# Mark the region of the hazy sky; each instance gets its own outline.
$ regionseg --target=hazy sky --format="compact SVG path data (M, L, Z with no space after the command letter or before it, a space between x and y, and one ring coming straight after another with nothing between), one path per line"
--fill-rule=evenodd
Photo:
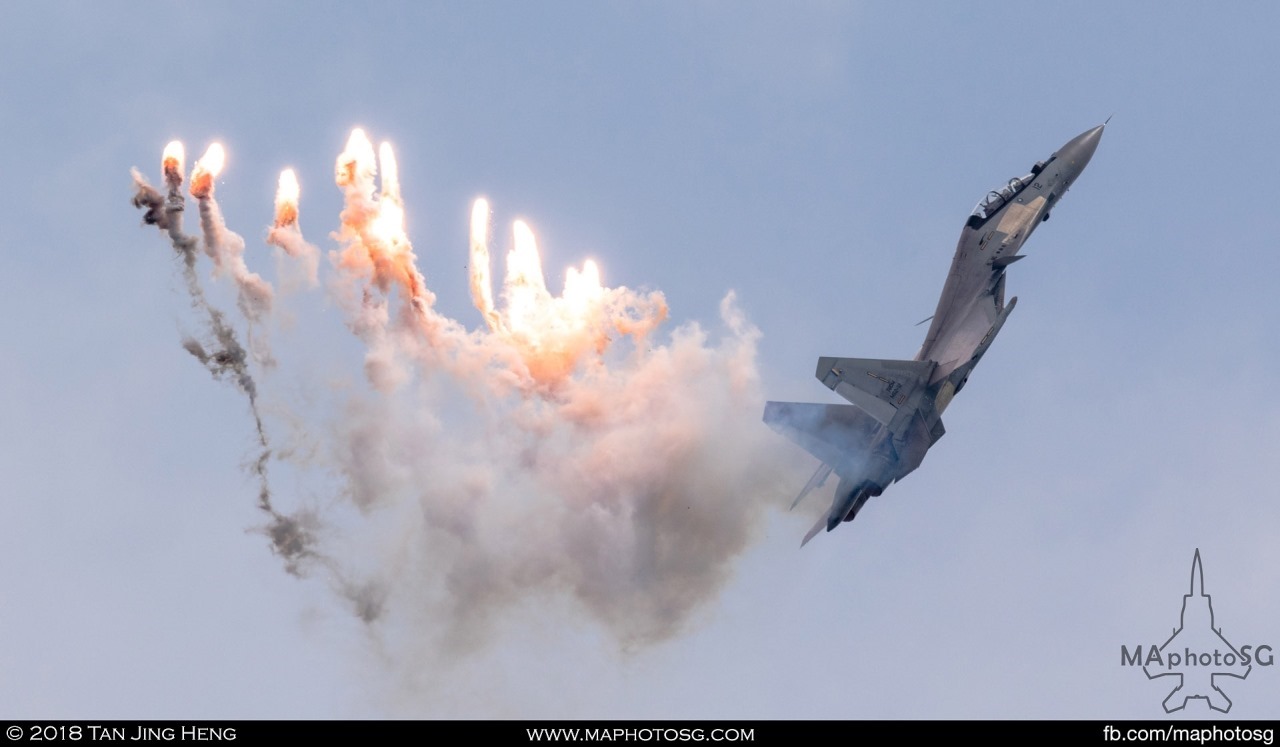
M33 718L500 716L791 718L999 717L1156 718L1173 683L1121 665L1120 647L1163 642L1177 623L1197 547L1222 634L1235 645L1280 645L1280 509L1273 471L1280 434L1279 186L1274 182L1280 114L1276 4L1056 3L444 3L119 3L24 3L8 12L0 75L3 104L0 431L0 716ZM419 428L455 449L477 444L465 413L416 411L452 401L427 382L384 397L363 380L364 348L332 287L289 290L265 238L278 170L293 166L302 184L302 231L323 251L322 276L330 278L341 199L332 167L354 125L396 146L409 233L440 312L476 330L466 267L470 201L482 194L493 204L495 255L507 250L514 218L533 225L553 292L567 267L595 258L608 285L664 292L671 318L650 342L665 350L680 325L701 324L711 351L732 337L718 311L727 292L761 335L753 364L707 370L759 374L763 399L837 402L812 376L817 356L910 358L920 345L965 216L984 193L1114 114L1092 163L1008 273L1017 310L945 419L947 432L918 471L869 504L856 521L799 549L799 539L830 499L830 487L790 514L784 511L814 460L759 422L760 399L714 400L678 498L691 504L741 493L744 508L706 503L743 542L720 586L704 587L672 636L624 647L612 630L656 614L641 596L606 614L554 584L529 592L518 573L490 587L512 591L465 650L442 650L439 611L411 591L447 588L523 560L544 529L479 509L480 566L459 547L441 574L411 528L431 511L414 502ZM247 239L246 264L278 287L278 313L267 333L281 365L258 374L267 429L294 450L273 463L277 499L323 513L329 540L370 573L395 575L402 604L386 621L364 625L322 568L300 582L271 553L248 464L258 453L245 397L211 378L179 343L203 330L169 244L130 207L132 165L158 184L161 147L177 137L195 158L214 138L226 144L229 163L216 188L229 226ZM350 509L351 483L331 452L378 413L405 424L390 508ZM1240 718L1280 717L1280 668L1255 666L1246 680L1219 681ZM211 300L243 332L232 285L202 257L197 272ZM569 576L612 561L548 546L544 559ZM519 516L571 522L579 505L521 503ZM613 466L664 462L662 437L645 453L616 453ZM704 526L689 524L666 552L693 553Z

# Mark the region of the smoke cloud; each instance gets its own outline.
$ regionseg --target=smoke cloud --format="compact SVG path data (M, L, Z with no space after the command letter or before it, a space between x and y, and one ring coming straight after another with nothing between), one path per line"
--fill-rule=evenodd
M763 402L756 366L757 331L728 292L712 330L691 322L663 331L668 309L661 292L604 286L594 261L568 270L559 296L548 290L533 232L523 221L514 223L501 288L493 292L489 203L479 200L471 214L470 289L483 326L473 330L439 310L406 233L398 170L389 144L376 151L363 132L355 130L335 165L335 180L345 199L324 284L363 346L366 388L329 388L316 376L327 407L290 410L274 399L266 411L296 424L272 451L258 386L274 387L270 355L247 355L230 324L205 298L195 268L199 241L182 233L181 155L173 167L166 151L166 196L135 172L134 206L144 210L144 222L165 231L182 264L192 305L205 322L208 340L185 339L182 346L216 378L231 381L246 396L261 449L251 469L260 480L259 506L271 519L264 532L290 572L324 579L376 637L414 639L412 647L448 657L478 650L504 625L535 608L565 609L595 621L627 651L669 638L684 630L732 574L734 560L753 542L765 509L785 499L772 437L758 420ZM214 200L209 170L198 165L192 179L206 249L218 277L229 274L237 286L239 310L249 330L271 319L272 286L246 266L243 240L227 228ZM266 237L316 285L318 249L301 238L296 177L282 175L273 224ZM320 476L330 493L289 515L274 506L268 469L277 459Z

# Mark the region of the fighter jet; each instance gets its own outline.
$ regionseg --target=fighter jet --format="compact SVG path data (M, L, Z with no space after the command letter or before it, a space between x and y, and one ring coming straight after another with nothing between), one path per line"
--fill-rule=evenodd
M983 198L966 221L931 324L919 352L912 361L824 357L818 360L816 378L853 404L835 405L770 401L766 405L763 420L823 462L792 504L792 508L835 471L840 480L830 509L803 538L802 547L825 526L828 531L854 518L867 501L915 470L945 431L940 415L964 385L1015 307L1016 296L1005 303L1006 268L1024 257L1019 252L1034 230L1044 221L1090 161L1103 133L1105 122L1073 138L1044 161L1033 164L1028 175L1013 178Z

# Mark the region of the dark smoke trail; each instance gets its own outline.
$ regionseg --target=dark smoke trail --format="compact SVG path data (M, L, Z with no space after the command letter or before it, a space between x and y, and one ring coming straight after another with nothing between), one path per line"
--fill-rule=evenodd
M166 232L173 248L182 260L182 272L192 307L203 314L215 345L211 350L192 337L182 339L182 347L194 357L218 380L230 379L246 397L255 425L259 454L249 467L259 484L258 507L272 518L263 532L269 537L273 551L284 560L287 572L300 576L304 561L316 555L312 550L314 539L306 521L280 513L272 505L268 466L272 451L257 401L257 388L248 368L248 355L221 311L211 305L205 296L196 271L198 238L183 233L181 224L186 202L181 192L182 177L179 170L166 165L165 174L169 194L164 198L135 168L132 173L136 191L131 203L137 208L146 210L143 221Z

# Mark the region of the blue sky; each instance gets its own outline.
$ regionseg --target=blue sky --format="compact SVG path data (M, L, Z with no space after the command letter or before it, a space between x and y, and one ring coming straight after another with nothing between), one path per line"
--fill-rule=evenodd
M1280 572L1272 528L1280 524L1272 465L1280 435L1277 402L1280 189L1273 181L1280 84L1272 54L1279 13L1273 5L1033 4L982 7L932 3L542 3L307 5L140 3L26 5L12 14L0 61L4 143L0 393L0 716L37 718L422 716L819 718L970 717L1156 718L1169 687L1120 664L1120 646L1163 641L1177 621L1195 548L1227 640L1280 646ZM1008 275L1018 309L945 419L948 432L918 471L868 505L855 523L796 548L827 495L788 515L783 509L809 473L809 457L759 424L770 458L783 465L750 491L761 512L723 585L698 602L678 636L623 652L603 624L558 594L534 595L503 611L479 649L440 658L429 613L411 609L381 630L360 624L319 572L303 582L285 574L261 534L246 463L254 450L244 398L200 369L178 343L199 327L167 243L129 207L131 165L158 181L160 148L179 137L193 157L218 138L230 155L217 192L230 226L248 239L247 264L276 282L277 263L263 242L278 170L298 169L304 232L327 253L341 204L331 167L353 125L395 143L413 244L441 311L475 329L465 269L470 200L487 195L498 227L524 216L538 233L549 278L593 256L610 284L663 291L672 313L666 331L697 321L719 340L718 306L728 290L761 334L755 364L767 399L835 401L811 376L818 355L911 358L920 344L966 214L983 193L1114 114L1092 163ZM361 389L362 344L346 329L340 305L320 291L291 296L270 335L284 364L264 382L268 424L280 437L341 417L345 394ZM279 467L281 499L337 507L344 479L319 457ZM1246 681L1228 684L1234 717L1275 718L1280 672L1257 666ZM199 272L214 303L234 310L234 293L203 264ZM714 463L728 475L751 475L750 456L725 448ZM378 547L344 549L376 567ZM353 526L387 522L333 510Z

